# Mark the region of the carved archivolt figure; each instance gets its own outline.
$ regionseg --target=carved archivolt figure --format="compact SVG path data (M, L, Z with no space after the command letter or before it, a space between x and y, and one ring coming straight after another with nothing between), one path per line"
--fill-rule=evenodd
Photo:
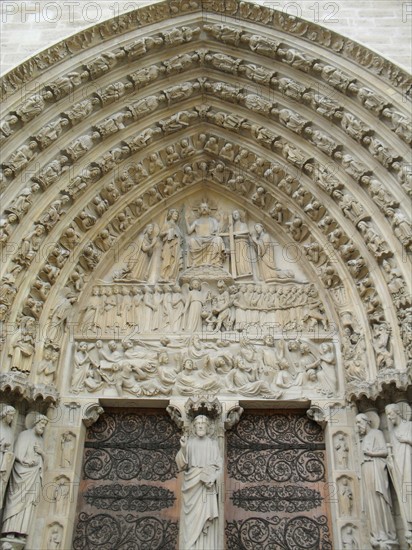
M412 480L412 421L403 418L399 404L389 404L385 409L388 420L388 427L392 449L392 464L391 473L394 480L395 488L398 494L398 501L402 510L406 527L409 532L406 536L409 542L412 542L412 498L411 494Z
M0 508L2 508L3 502L5 496L6 488L13 464L14 458L13 450L14 436L13 422L16 414L14 407L7 405L2 405L0 409Z
M392 512L392 504L390 495L388 474L385 460L388 454L383 434L380 430L371 427L371 421L366 414L357 414L356 423L361 442L362 460L361 466L363 497L369 522L371 544L373 548L392 548L396 543L396 532Z
M320 363L319 368L318 377L322 384L322 386L325 392L332 395L336 390L337 385L336 368L336 363L334 351L332 345L328 343L322 343L319 348L320 354Z
M167 215L167 218L160 232L160 238L162 239L163 243L161 258L160 280L165 281L176 281L179 271L182 267L182 235L178 225L179 213L176 209L170 209Z
M190 237L188 242L190 254L191 267L195 267L205 265L222 266L224 258L225 246L222 238L218 235L219 231L219 223L217 219L212 216L209 206L205 201L200 205L198 218L192 223L187 223L187 231L189 235L194 234L194 236Z
M217 440L211 438L208 433L210 429L209 420L206 416L198 415L193 422L195 435L188 438L184 436L180 440L181 448L176 457L176 462L179 468L184 471L184 476L182 486L181 548L188 550L211 550L219 547L218 526L219 511L218 492L218 484L222 469L222 459L219 449Z
M3 520L2 534L18 536L25 539L29 533L32 517L40 496L44 466L45 454L43 447L43 434L48 421L47 417L38 413L29 413L26 418L26 430L20 433L15 444L15 461L8 490Z
M11 370L19 371L25 373L29 373L31 369L31 363L35 348L35 343L36 323L34 318L26 316L23 316L20 323L20 327L17 331L15 336L12 340L11 346L12 348L9 353L11 356Z

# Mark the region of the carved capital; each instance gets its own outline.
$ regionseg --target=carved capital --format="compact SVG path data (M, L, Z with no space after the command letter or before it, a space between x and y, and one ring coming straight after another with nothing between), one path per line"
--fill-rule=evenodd
M317 423L317 424L323 428L327 425L328 417L327 411L328 412L325 408L320 406L321 405L314 404L308 409L306 415L307 413L308 418L312 420Z
M241 406L237 405L231 409L227 412L226 417L224 421L224 426L225 430L228 430L234 427L239 421L244 411L244 410Z
M104 409L97 403L89 405L86 409L85 409L82 420L86 427L89 427L93 425L99 419L100 415L104 413Z
M32 386L31 387L31 396L34 401L40 399L44 402L55 403L59 400L59 393L56 388L54 384L37 384Z
M182 413L178 407L174 405L168 405L166 409L166 410L173 421L179 429L182 429L184 424L184 419L183 421Z

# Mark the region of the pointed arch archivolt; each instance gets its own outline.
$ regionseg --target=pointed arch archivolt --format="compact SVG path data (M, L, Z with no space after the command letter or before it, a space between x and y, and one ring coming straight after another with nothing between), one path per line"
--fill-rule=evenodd
M309 244L316 241L328 259L324 266L311 264L320 288L333 295L335 285L344 287L349 300L346 308L356 316L356 329L364 332L367 348L369 381L359 392L377 392L375 379L404 384L408 360L404 323L409 305L408 280L410 265L407 254L412 241L407 205L410 182L408 160L411 131L404 105L409 77L382 59L379 77L374 73L377 62L361 47L314 26L256 6L206 3L207 13L181 7L175 13L173 2L146 7L73 37L10 73L2 80L6 114L2 125L3 157L1 177L2 188L3 322L19 327L22 317L33 317L40 325L47 322L61 299L61 288L68 287L80 301L81 292L73 278L75 270L89 283L105 269L110 252L99 251L95 243L103 228L109 226L134 201L142 202L142 215L131 209L134 222L127 232L115 234L118 248L168 205L201 185L217 189L257 214L253 196L258 186L263 188L267 199L259 214L274 233L284 232L291 241L290 222L298 216L308 228L308 235L297 242L303 254L309 254ZM162 169L124 191L120 178L126 168L141 163L148 170L148 155L161 151ZM195 182L169 196L163 189L166 177L183 177L183 167L191 164L196 175ZM120 197L99 216L91 203L112 182ZM221 156L224 143L233 142L236 156L242 148L248 151L248 162L241 165ZM79 262L89 242L100 254L94 270L88 271ZM86 231L76 222L85 208L100 219ZM243 196L226 182L241 174L249 186ZM69 226L81 237L72 249L65 247L62 240ZM181 141L188 138L197 153L189 159L182 158ZM222 183L211 183L216 164L224 164L227 175ZM165 149L174 145L180 161L167 167ZM157 204L148 207L148 190L155 187L162 197ZM10 342L3 349L3 370L10 369ZM214 136L218 142L217 152L208 151L206 144ZM278 203L283 221L275 222L271 211ZM38 285L50 285L50 293L40 297ZM331 284L326 267L338 277ZM361 64L351 59L356 51ZM41 236L32 236L36 226ZM318 214L311 208L317 202Z

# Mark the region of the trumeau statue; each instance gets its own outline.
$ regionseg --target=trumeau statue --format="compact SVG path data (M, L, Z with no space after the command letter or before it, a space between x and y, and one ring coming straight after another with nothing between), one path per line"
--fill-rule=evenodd
M210 421L205 415L199 415L193 420L192 427L194 434L189 436L183 435L180 442L181 447L176 457L178 468L183 471L181 529L181 543L180 547L186 550L209 550L219 547L218 529L219 517L219 510L218 489L223 463L217 440L212 438L209 434L210 428Z
M48 421L47 417L38 413L29 413L26 418L26 425L27 429L19 434L14 448L15 460L8 489L3 517L2 535L9 535L25 540L30 531L31 521L40 495L44 468L45 454L43 447L43 434Z

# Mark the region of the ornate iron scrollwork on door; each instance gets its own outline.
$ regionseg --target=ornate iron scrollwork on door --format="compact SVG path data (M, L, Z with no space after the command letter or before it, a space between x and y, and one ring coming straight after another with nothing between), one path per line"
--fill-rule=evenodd
M227 544L227 550L253 550L257 548L264 550L332 550L332 546L329 540L328 520L326 516L321 516L315 519L299 516L289 519L273 516L269 518L252 517L242 522L238 521L228 522L226 530Z
M178 540L178 514L176 496L177 471L175 456L178 449L180 436L175 425L165 413L140 410L121 412L110 412L103 415L96 424L89 428L86 439L83 472L78 507L78 518L73 543L74 550L139 550L146 548L153 550L176 549Z
M251 550L257 548L264 550L331 550L325 495L325 448L322 429L302 413L279 413L260 411L245 412L238 424L228 433L227 450L227 490L231 495L226 516L226 538L227 550ZM266 515L275 512L280 515Z

